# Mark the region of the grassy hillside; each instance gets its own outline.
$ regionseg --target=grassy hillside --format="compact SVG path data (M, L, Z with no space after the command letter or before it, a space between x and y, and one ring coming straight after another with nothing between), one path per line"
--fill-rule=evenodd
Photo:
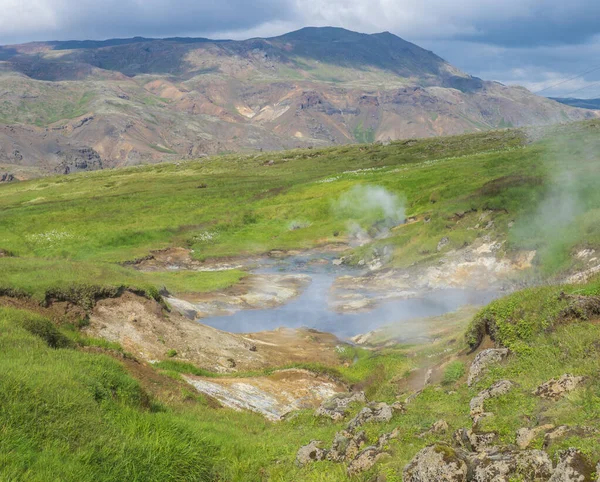
M538 131L511 130L456 137L246 156L234 156L42 179L0 186L0 294L30 298L28 307L37 306L54 295L88 309L97 296L132 287L160 300L158 291L165 286L172 293L203 292L232 286L245 276L244 271L142 273L122 263L145 256L153 250L173 246L189 247L197 260L265 253L275 249L301 249L348 241L357 224L366 232L376 230L382 219L407 216L409 223L392 228L388 237L355 249L351 258L354 262L385 245L392 249L387 268L433 264L451 249L461 248L484 236L501 244L498 257L523 249L536 249L534 273L538 280L553 280L583 267L577 251L600 248L600 146L598 121ZM278 424L254 414L234 412L196 394L183 382L182 374L207 374L195 367L171 361L146 365L138 363L117 344L83 337L75 324L54 325L51 321L28 311L0 307L0 480L114 481L119 480L335 481L347 479L344 465L326 461L299 467L293 462L299 447L315 439L328 443L346 424L315 417L311 411L301 411ZM388 443L389 455L356 479L366 481L381 473L390 481L401 481L402 468L420 449L434 442L451 442L454 430L470 426L469 399L501 378L516 382L516 389L485 404L494 415L483 419L482 429L497 432L500 444L514 443L516 430L550 422L592 429L576 432L546 448L552 457L565 447L579 447L595 464L600 458L596 430L600 430L600 385L595 355L600 345L600 283L596 280L583 285L544 286L517 292L484 308L473 319L468 312L440 321L450 328L426 345L389 345L384 333L374 349L341 348L338 367L302 366L365 390L369 399L391 403L412 393L410 380L418 370L434 369L435 381L386 424L365 424L367 444L374 443L380 434L399 428L399 438ZM472 389L464 382L473 351L490 337L513 352L505 363L494 367ZM553 403L534 396L531 391L541 383L568 372L588 377L584 387ZM441 418L449 424L448 433L420 436ZM363 193L375 194L384 201L372 204ZM531 446L542 448L541 434ZM255 376L261 373L238 373L231 376ZM361 408L353 405L349 418ZM437 249L444 236L449 242Z
M600 245L599 176L597 167L600 139L594 134L600 124L593 122L551 130L541 140L529 144L526 132L515 130L439 139L397 142L388 146L376 145L300 151L244 157L234 156L42 179L0 187L0 249L25 261L0 258L0 265L12 277L22 277L35 268L37 259L48 277L47 260L67 260L71 263L100 263L101 279L117 268L101 264L127 261L147 255L151 250L175 245L191 248L196 259L264 253L272 249L306 248L347 240L350 221L368 230L385 215L379 206L368 206L351 196L356 185L383 188L398 211L402 210L415 221L394 230L384 243L393 249L392 265L401 266L418 261L432 261L444 253L435 249L442 236L450 238L446 250L463 246L484 235L507 241L502 250L538 249L536 261L547 276L569 268L574 248L582 246L589 247ZM93 272L86 265L68 264L78 280ZM120 270L119 278L140 276ZM479 218L484 212L490 213L484 224ZM179 278L174 291L183 288ZM170 284L165 280L156 280L156 284Z

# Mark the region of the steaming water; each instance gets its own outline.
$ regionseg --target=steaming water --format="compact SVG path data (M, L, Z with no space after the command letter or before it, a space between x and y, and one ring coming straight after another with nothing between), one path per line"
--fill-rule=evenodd
M465 305L485 305L498 296L498 292L453 289L428 292L417 298L394 300L383 302L371 311L356 313L340 313L330 310L328 303L330 288L338 275L359 274L346 268L310 264L310 258L297 257L279 261L270 261L271 266L264 267L256 271L262 273L301 273L309 275L313 280L305 291L290 303L276 308L256 310L242 310L231 315L203 318L200 322L228 332L245 333L272 330L280 327L295 328L305 327L331 333L341 338L345 338L368 332L382 326L423 317L437 316L454 311Z

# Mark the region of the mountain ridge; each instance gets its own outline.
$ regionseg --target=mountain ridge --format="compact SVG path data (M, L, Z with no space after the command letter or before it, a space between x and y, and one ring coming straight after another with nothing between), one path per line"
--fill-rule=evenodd
M334 27L307 27L280 36L239 41L196 38L147 39L142 37L123 39L37 42L0 47L0 164L3 169L16 172L61 173L203 156L229 152L250 152L456 134L515 126L541 125L595 118L595 111L573 108L534 95L525 89L486 81L462 72L435 54L390 33L364 34Z

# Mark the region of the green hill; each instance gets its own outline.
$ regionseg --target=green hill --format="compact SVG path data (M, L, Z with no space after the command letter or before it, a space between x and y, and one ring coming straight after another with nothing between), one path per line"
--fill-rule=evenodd
M313 480L403 480L403 469L423 447L432 445L449 460L472 465L476 454L486 463L495 461L493 454L458 441L454 433L467 428L514 458L518 429L536 429L527 449L539 449L550 458L553 472L564 448L579 449L583 466L593 468L600 459L600 386L597 363L600 340L600 290L594 254L600 247L600 122L592 121L542 129L505 130L452 137L219 157L46 178L0 185L0 480L64 481ZM333 362L324 356L304 363L276 360L247 370L240 356L236 369L218 374L160 336L160 324L190 328L168 310L165 293L204 295L216 291L232 297L250 274L234 262L247 257L350 245L343 262L350 265L378 262L370 277L408 274L414 279L456 265L456 273L479 256L493 265L490 272L513 292L475 313L472 308L423 321L432 335L426 340L402 340L403 325L392 325L370 336L364 346L337 343ZM356 391L363 390L370 401L401 404L386 421L364 423L364 447L375 445L382 434L395 434L379 443L377 462L350 479L346 463L324 460L299 466L295 461L298 448L319 439L326 448L365 404L351 404L344 419L335 421L314 415L314 410L299 410L274 423L258 415L221 406L214 398L197 393L185 380L190 376L243 382L279 373L280 368L302 369ZM148 335L165 352L160 359L138 355L136 337L117 343L105 318L105 336L91 336L88 328L96 322L98 304L107 311L127 298L135 296L153 312ZM168 248L185 250L194 266L227 261L230 269L207 271L139 270L135 262L153 262L152 254ZM483 350L495 346L510 348L508 358L484 371L470 387L466 382L471 362ZM566 394L548 399L533 393L543 383L566 374L584 378ZM503 379L512 383L509 391L485 400L485 417L473 424L473 397ZM131 319L122 314L115 324L144 326L146 313L138 310ZM255 343L243 355L273 357L266 344ZM532 480L519 464L510 469L506 480ZM357 247L352 242L357 225L370 239ZM250 339L231 334L223 351ZM448 426L444 430L429 430L440 419ZM308 332L303 342L314 343L318 334ZM372 204L374 192L385 201ZM213 330L206 337L227 337Z

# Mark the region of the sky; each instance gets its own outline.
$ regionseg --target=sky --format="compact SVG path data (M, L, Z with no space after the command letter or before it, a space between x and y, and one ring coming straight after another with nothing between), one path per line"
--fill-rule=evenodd
M40 40L99 39L140 36L152 37L187 36L239 39L274 36L307 26L336 26L366 33L389 31L436 53L464 71L485 79L526 86L533 91L547 96L600 97L600 0L241 0L0 0L0 45Z

